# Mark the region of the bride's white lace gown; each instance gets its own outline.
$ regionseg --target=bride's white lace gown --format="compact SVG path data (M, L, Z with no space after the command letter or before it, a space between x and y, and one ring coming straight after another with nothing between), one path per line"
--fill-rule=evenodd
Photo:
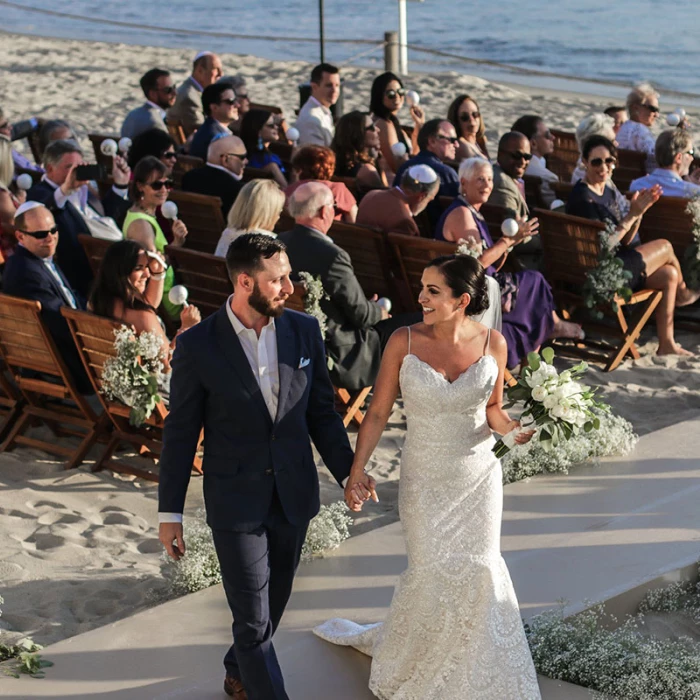
M540 700L540 693L510 576L499 549L502 512L502 474L499 460L491 453L494 441L486 419L486 406L499 372L495 358L486 354L452 383L410 352L404 359L399 376L407 417L407 435L402 455L399 504L409 563L398 584L385 623L363 626L346 620L330 620L313 631L332 643L353 646L373 657L369 687L381 700Z

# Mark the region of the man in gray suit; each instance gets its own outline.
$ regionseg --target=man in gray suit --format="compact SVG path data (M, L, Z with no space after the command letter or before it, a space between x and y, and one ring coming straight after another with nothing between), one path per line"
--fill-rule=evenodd
M204 123L204 116L202 110L201 94L205 88L214 83L224 74L221 60L216 54L206 51L197 54L194 59L192 73L178 89L175 103L167 112L168 119L179 122L182 126L187 137Z
M168 132L165 122L166 110L175 103L176 95L176 90L169 72L155 67L143 75L140 81L141 88L146 98L146 103L128 113L121 128L121 136L133 139L145 131L155 128Z

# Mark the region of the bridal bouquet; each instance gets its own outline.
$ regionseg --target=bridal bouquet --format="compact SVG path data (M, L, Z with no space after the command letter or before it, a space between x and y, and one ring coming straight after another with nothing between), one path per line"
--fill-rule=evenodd
M132 426L139 427L149 418L157 404L161 401L160 387L167 388L167 381L170 375L164 373L161 339L154 333L146 332L136 335L132 329L122 325L115 333L114 347L117 355L106 360L102 373L102 391L109 400L118 400L131 408L129 421Z
M508 408L518 402L523 402L526 408L521 417L521 428L510 432L498 441L492 450L499 458L509 452L515 444L515 438L519 430L535 430L537 439L543 448L548 451L583 431L587 433L600 428L600 419L594 410L608 412L609 405L595 400L595 390L577 381L587 370L587 364L583 362L559 374L553 365L554 351L547 347L540 354L534 352L528 354L528 366L524 367L516 385L507 388Z

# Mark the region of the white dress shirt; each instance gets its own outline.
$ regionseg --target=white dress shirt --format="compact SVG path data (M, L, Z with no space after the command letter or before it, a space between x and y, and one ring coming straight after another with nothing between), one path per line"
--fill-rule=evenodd
M300 133L298 141L298 146L315 145L330 147L334 136L335 130L332 113L329 108L324 106L311 95L301 109L294 125Z
M228 317L237 336L261 391L272 420L276 419L279 394L279 374L276 329L274 319L270 319L258 338L254 329L246 328L234 313L231 307L232 295L225 304ZM182 522L182 514L159 512L159 522Z
M243 174L237 174L231 171L223 166L208 162L205 164L209 167L221 170L231 176L234 180L238 181L242 181Z

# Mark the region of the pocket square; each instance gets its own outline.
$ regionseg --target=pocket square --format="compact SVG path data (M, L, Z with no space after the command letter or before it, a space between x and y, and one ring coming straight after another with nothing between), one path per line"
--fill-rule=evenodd
M311 359L302 357L300 360L298 368L301 369L309 365L310 364L310 360Z

